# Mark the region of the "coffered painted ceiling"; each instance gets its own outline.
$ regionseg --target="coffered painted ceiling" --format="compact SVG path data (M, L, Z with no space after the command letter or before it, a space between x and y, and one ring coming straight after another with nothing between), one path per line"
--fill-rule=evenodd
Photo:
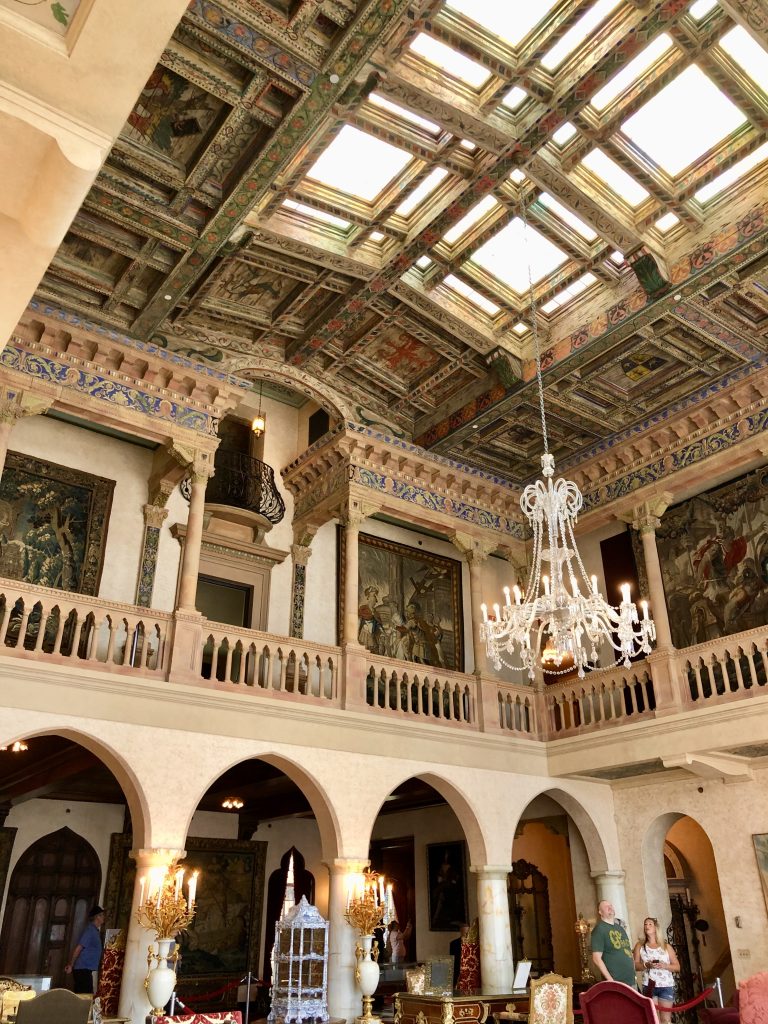
M542 435L535 395L531 290L543 353L552 446L558 460L572 463L603 439L761 366L768 348L768 18L764 0L410 0L192 0L40 286L37 301L258 379L260 367L281 365L312 374L328 395L343 394L362 422L379 424L440 453L520 481L537 472Z

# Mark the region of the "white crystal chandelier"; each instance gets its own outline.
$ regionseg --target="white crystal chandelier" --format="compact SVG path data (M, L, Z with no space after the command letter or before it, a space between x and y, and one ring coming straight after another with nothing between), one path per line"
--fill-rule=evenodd
M621 585L622 601L618 607L610 606L599 592L596 576L588 577L576 545L574 529L584 498L574 482L554 477L554 457L549 453L539 341L530 260L528 264L530 299L536 362L536 372L544 451L541 460L543 478L525 487L520 502L533 531L533 549L530 573L524 592L517 586L504 588L505 606L493 605L493 617L489 617L487 606L483 603L480 636L486 643L488 656L497 671L503 666L525 672L533 680L537 663L549 674L561 675L576 669L580 678L599 665L599 649L605 644L618 653L613 663L629 667L634 656L650 653L656 627L648 614L647 602L642 602L643 618L630 598L630 584ZM521 208L527 248L528 225L524 201ZM549 563L549 572L542 571L542 563ZM518 664L506 659L506 654L514 657Z

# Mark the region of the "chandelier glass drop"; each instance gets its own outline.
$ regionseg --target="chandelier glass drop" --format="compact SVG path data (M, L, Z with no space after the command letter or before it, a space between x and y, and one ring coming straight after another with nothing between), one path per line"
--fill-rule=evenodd
M519 503L532 528L533 542L531 568L525 589L504 587L505 606L494 604L491 618L486 605L482 605L481 637L486 643L488 656L497 672L503 666L527 673L533 680L537 663L549 674L561 675L576 670L580 678L599 665L599 651L605 644L618 653L612 665L621 663L628 668L634 656L650 653L656 629L649 615L647 602L642 601L642 619L630 597L629 583L621 585L622 600L618 608L608 604L599 591L596 575L588 578L574 537L574 527L584 500L575 482L555 477L553 455L549 453L537 320L530 262L528 258L529 287L538 394L544 450L541 460L543 478L525 487ZM528 222L523 201L522 214L527 248ZM511 655L519 664L508 661L505 655Z

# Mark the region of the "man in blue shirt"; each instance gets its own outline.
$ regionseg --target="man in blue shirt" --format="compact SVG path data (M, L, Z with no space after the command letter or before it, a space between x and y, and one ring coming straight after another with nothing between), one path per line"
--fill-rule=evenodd
M65 973L73 975L73 989L75 993L86 993L93 994L93 972L97 971L100 963L102 952L102 943L100 931L105 919L104 910L96 904L89 913L89 923L83 931L79 939L70 962L64 967Z

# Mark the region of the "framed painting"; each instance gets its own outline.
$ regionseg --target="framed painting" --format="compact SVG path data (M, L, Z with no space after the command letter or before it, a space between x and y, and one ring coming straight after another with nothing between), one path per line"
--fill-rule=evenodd
M182 978L241 976L249 969L258 974L261 926L264 901L266 843L248 840L188 838L185 844L187 855L183 862L185 869L200 871L197 895L197 912L191 927L179 936L179 946L182 959L179 973ZM132 845L131 834L113 835L105 894L105 908L108 926L128 928L135 876L135 863L129 856Z
M768 470L762 468L756 471L688 499L666 511L655 533L674 645L680 649L764 625L768 616ZM636 562L644 564L641 541L636 531L632 531Z
M0 576L42 586L89 595L97 595L102 569L114 485L114 481L14 452L8 452L0 484Z
M458 932L462 923L466 923L468 918L466 874L466 847L464 840L427 845L427 872L429 927L431 931L441 931Z
M373 654L458 671L463 671L463 631L461 565L459 561L362 533L359 537L358 604L358 642ZM344 580L346 554L344 529L339 528L339 579ZM344 587L339 586L338 633L341 638L344 616Z
M760 877L763 894L766 905L766 910L768 913L768 834L755 834L752 836L757 861L758 871Z

